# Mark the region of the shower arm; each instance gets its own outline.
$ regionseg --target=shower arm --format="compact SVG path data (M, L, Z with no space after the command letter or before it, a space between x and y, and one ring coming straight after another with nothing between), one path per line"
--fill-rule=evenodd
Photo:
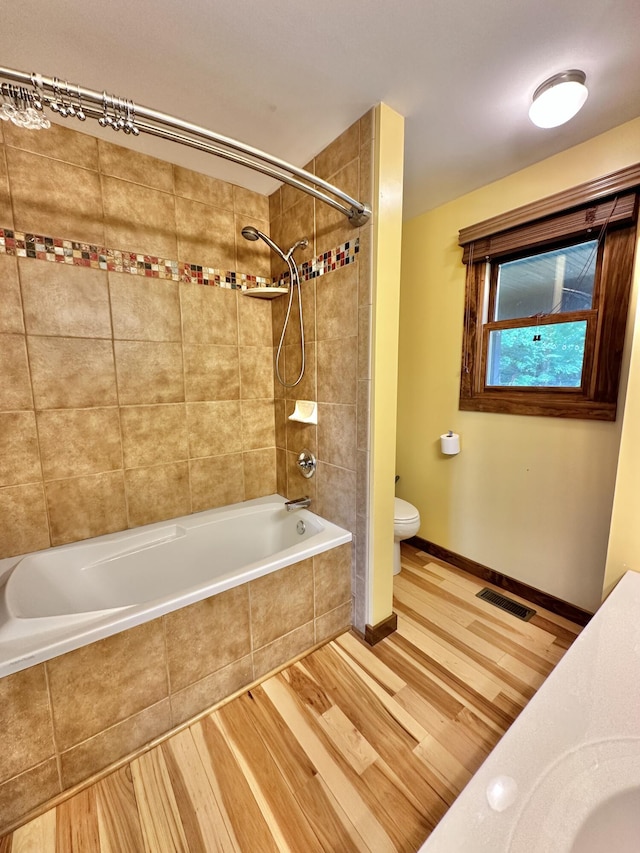
M326 181L281 159L238 141L175 117L108 94L38 74L25 72L0 66L0 78L32 88L30 93L39 94L47 105L54 101L81 101L84 112L88 117L97 118L110 114L119 116L125 113L132 115L132 123L139 131L185 145L237 163L274 178L298 189L329 205L346 216L352 225L358 227L366 223L372 214L370 206L356 200Z

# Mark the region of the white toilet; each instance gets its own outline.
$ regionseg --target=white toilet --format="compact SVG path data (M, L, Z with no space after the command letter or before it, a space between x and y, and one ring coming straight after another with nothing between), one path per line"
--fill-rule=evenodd
M394 511L394 567L393 571L394 575L401 571L400 554L400 542L408 538L417 534L420 527L420 517L419 512L415 506L404 500L396 497Z

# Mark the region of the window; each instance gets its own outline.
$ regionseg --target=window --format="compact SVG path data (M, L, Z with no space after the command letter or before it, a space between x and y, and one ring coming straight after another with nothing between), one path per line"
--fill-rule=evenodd
M614 420L636 241L637 188L640 183L640 165L614 174L462 231L460 238L467 275L460 401L462 410Z

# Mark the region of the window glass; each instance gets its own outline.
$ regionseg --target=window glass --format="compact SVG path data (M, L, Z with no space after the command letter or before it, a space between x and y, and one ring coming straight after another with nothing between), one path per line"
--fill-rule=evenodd
M585 320L566 322L491 331L489 335L489 350L487 362L487 386L579 388L581 386L587 324Z
M495 321L572 311L589 310L592 306L598 244L596 239L575 245L499 264L496 299Z

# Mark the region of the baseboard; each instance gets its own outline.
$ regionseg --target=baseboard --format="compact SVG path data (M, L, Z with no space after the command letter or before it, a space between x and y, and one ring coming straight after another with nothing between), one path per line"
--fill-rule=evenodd
M373 646L397 630L397 614L393 613L390 616L373 626L369 625L365 625L364 639L369 645Z
M415 547L434 557L450 564L468 573L491 583L571 621L583 626L589 622L593 614L572 604L487 567L475 561L433 543L418 536L406 539L406 543Z

